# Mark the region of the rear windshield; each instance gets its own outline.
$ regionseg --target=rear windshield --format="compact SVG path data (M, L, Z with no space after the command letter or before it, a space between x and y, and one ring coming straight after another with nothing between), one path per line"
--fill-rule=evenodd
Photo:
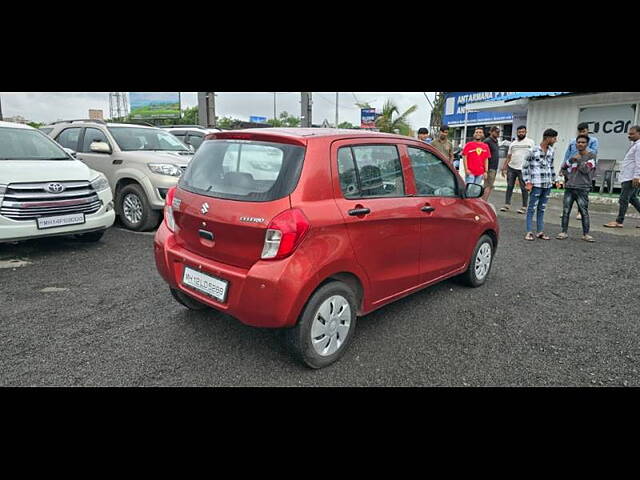
M297 184L299 178L305 151L304 147L270 142L235 140L210 140L204 142L194 155L185 174L180 179L179 186L190 192L213 197L254 202L266 202L282 198L290 194Z

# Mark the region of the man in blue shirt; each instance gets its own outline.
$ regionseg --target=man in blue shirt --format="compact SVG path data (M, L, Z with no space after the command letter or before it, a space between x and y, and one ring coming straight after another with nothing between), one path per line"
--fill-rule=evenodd
M592 152L596 157L595 161L597 166L597 157L598 153L599 143L596 137L589 135L589 127L588 123L584 122L579 124L577 128L578 132L578 136L585 135L589 137L589 141L587 147L587 151ZM564 162L568 162L570 158L574 157L578 152L576 144L576 139L573 139L570 143L565 154ZM582 219L579 211L575 219Z

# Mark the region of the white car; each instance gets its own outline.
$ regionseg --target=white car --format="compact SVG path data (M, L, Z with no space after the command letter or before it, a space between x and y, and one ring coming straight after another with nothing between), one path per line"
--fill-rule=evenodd
M169 132L187 145L193 148L193 151L197 151L204 140L205 136L210 133L214 133L223 131L217 128L206 128L195 125L173 125L169 126L162 126L160 127Z
M60 235L76 235L81 241L98 241L115 220L115 214L112 193L107 180L103 174L93 170L75 158L47 135L30 126L0 121L0 242L9 242Z

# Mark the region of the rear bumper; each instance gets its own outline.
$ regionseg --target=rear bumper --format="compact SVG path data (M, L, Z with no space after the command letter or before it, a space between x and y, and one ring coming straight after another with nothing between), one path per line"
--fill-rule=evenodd
M258 261L249 269L240 268L211 260L189 251L177 245L173 234L163 221L154 237L154 255L158 271L171 288L177 289L209 306L232 316L247 325L266 328L280 328L294 326L300 311L306 300L308 291L316 280L316 275L308 267L301 277L300 262L291 257L276 261ZM226 302L222 303L183 284L182 280L185 265L229 282Z

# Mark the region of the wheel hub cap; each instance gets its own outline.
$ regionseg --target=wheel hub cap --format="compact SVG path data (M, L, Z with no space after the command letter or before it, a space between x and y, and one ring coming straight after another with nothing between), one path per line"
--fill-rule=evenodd
M131 223L136 224L140 222L142 218L143 214L143 207L142 203L140 199L137 195L133 194L127 194L124 199L123 206L123 212L126 219Z
M491 246L487 243L483 243L478 252L475 261L475 272L477 280L483 280L486 276L489 270L491 264L492 252Z
M314 317L311 330L311 341L314 349L320 356L328 356L333 354L340 349L346 339L351 323L351 309L347 300L342 295L335 295L325 300L318 309Z

